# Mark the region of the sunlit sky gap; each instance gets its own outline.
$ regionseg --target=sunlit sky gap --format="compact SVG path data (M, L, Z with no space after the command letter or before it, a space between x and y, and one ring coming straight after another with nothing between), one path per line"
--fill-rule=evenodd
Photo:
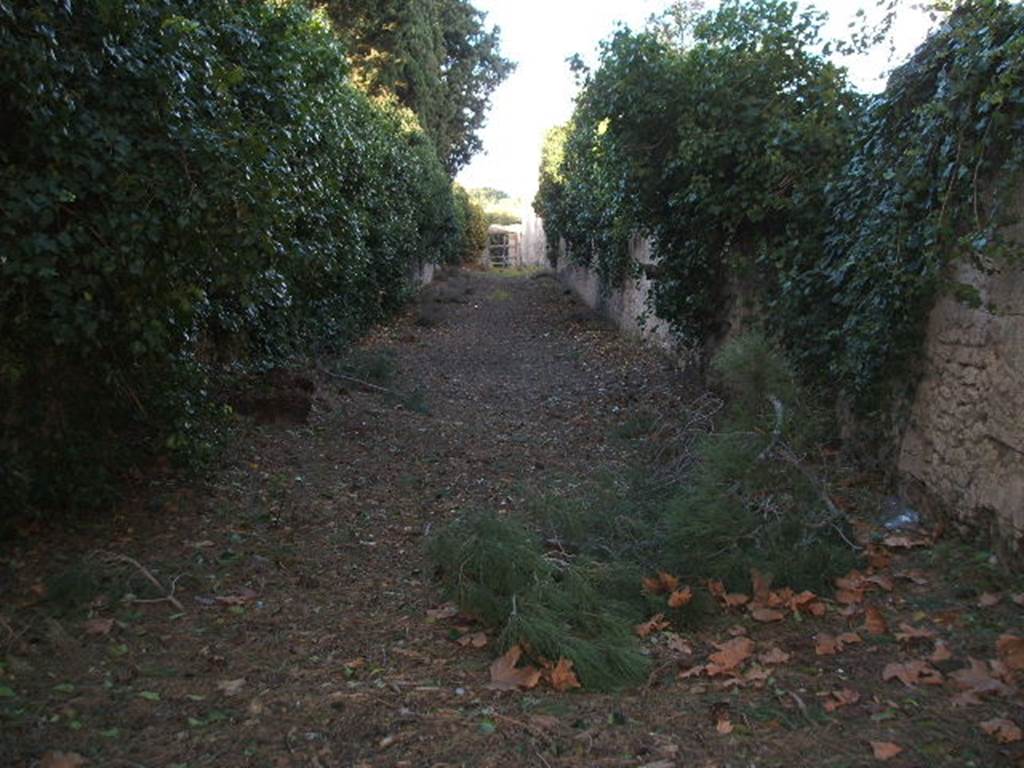
M490 186L517 196L532 198L536 187L541 143L546 130L571 116L576 86L565 59L578 52L590 66L596 64L598 43L611 35L617 23L624 23L634 29L642 28L648 18L668 6L668 0L476 0L474 4L487 14L488 23L501 26L503 55L519 63L516 72L495 91L487 125L481 133L485 148L459 176L459 182L468 187ZM885 73L908 56L924 39L931 24L926 14L908 9L903 11L894 31L895 57L891 62L888 46L867 55L842 60L857 87L871 93L883 88ZM827 38L843 37L858 8L873 9L874 0L825 0L814 5L830 13L830 22L824 33Z

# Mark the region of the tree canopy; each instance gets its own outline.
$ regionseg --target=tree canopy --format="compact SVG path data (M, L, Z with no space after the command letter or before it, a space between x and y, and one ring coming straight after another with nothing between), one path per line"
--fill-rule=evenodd
M455 175L482 146L478 133L485 120L492 91L512 72L514 65L500 55L500 29L486 27L485 15L466 0L329 0L324 5L348 49L354 78L372 95L393 94L405 106L413 110L437 148L438 154L449 173Z

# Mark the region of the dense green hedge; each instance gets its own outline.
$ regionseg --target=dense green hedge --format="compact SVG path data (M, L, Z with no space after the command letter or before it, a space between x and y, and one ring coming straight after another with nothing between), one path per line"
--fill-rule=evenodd
M34 505L94 504L130 451L195 453L208 439L211 375L227 367L265 366L309 345L339 345L403 302L411 269L422 259L450 260L460 238L450 181L411 113L385 101L371 100L349 84L343 52L327 21L296 3L214 0L42 0L29 4L0 0L0 463L0 493L5 509Z
M843 71L828 63L818 33L823 18L782 0L724 0L719 8L670 35L663 26L641 33L620 31L605 44L599 68L592 72L580 69L585 82L570 124L550 134L542 161L537 207L552 245L563 239L573 260L593 266L611 288L634 270L627 251L628 238L636 233L653 239L655 309L686 341L698 345L714 335L736 288L753 296L762 311L763 324L779 337L808 375L829 380L866 412L884 405L893 378L904 377L919 350L924 322L954 258L984 259L1008 252L997 236L1007 187L1019 183L1024 154L1024 6L1002 0L965 0L909 62L894 73L884 94L868 101L850 90Z
M732 1L699 18L684 46L654 32L619 31L604 46L599 69L588 73L562 149L549 145L547 156L563 155L557 176L542 170L540 212L550 235L565 237L574 260L590 261L609 285L626 277L631 268L626 244L633 233L651 237L659 266L655 309L685 337L698 342L714 330L730 275L749 276L760 270L773 284L814 256L825 221L824 186L831 172L846 155L858 103L842 72L815 51L822 18L812 11L797 15L793 4L776 0Z

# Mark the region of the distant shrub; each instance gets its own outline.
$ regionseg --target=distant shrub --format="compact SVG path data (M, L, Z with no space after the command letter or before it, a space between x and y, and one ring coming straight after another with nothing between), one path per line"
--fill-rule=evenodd
M453 249L449 259L452 263L463 264L478 261L486 246L489 221L483 208L457 183L454 188L455 213L460 237L457 247Z

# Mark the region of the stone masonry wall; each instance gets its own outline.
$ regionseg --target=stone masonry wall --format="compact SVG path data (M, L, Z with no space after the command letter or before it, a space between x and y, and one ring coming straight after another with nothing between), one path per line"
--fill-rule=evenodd
M942 297L931 312L927 335L924 376L918 387L899 452L898 468L908 495L920 505L936 508L962 523L988 532L1005 560L1024 560L1024 267L1006 265L989 274L961 264L955 278L978 289L983 304L977 310L952 297Z
M628 335L648 341L673 354L677 349L667 323L652 317L642 324L640 318L646 307L648 298L652 289L652 281L644 275L627 281L624 286L609 293L602 293L599 277L594 271L571 263L564 255L559 260L557 272L560 281L569 288L590 307L613 322ZM630 242L631 257L639 264L651 264L650 243L645 239L637 237Z

